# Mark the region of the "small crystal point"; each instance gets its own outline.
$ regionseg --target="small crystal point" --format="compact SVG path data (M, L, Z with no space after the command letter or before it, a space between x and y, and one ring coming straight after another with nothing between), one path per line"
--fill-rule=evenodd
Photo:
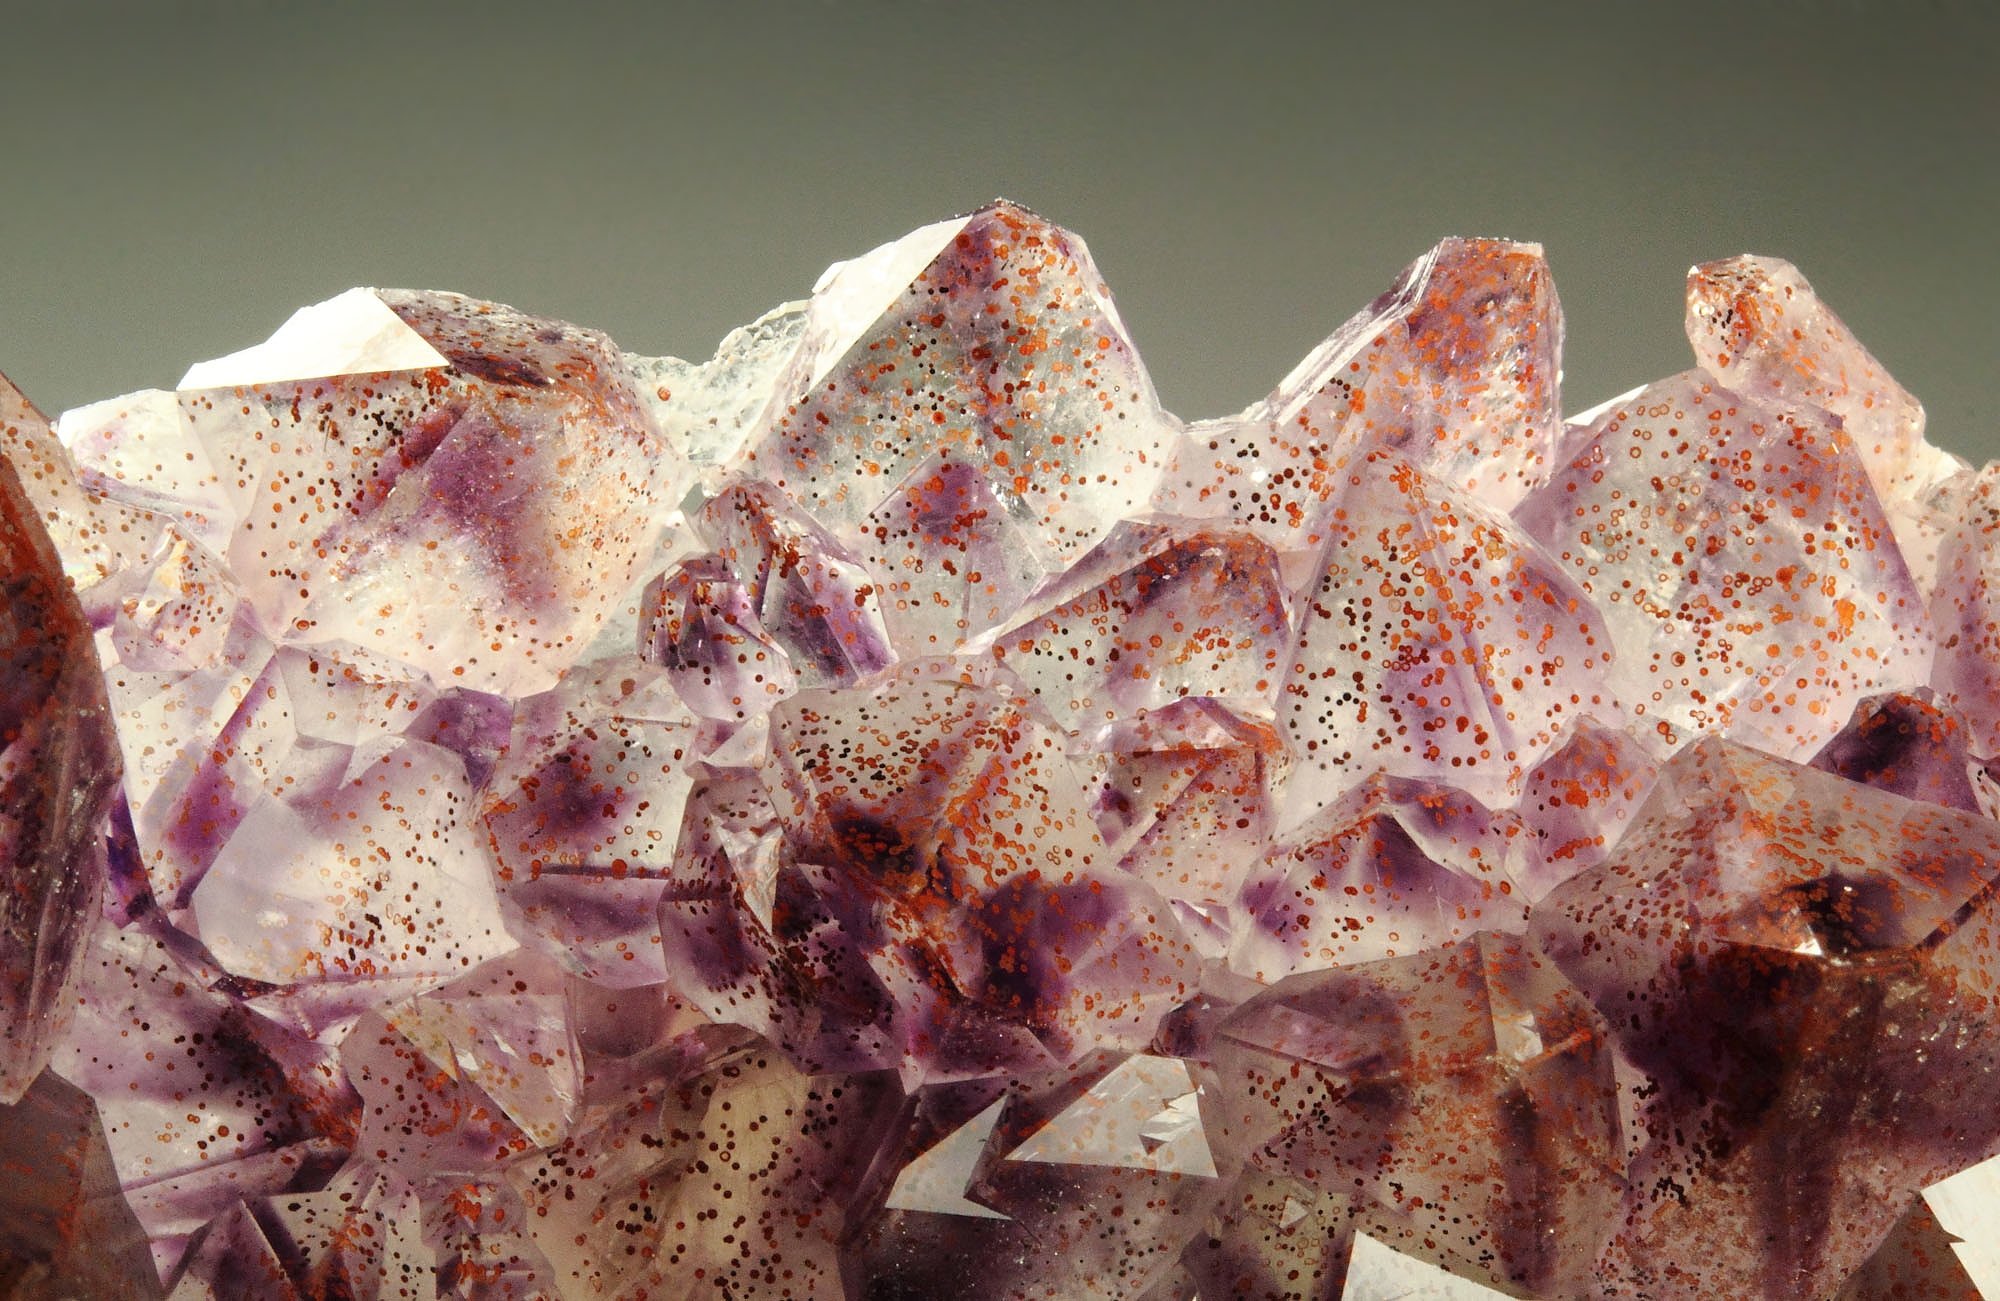
M918 1158L904 1167L884 1204L884 1208L998 1219L1010 1218L966 1198L963 1191L970 1183L1005 1104L1004 1099L994 1103Z

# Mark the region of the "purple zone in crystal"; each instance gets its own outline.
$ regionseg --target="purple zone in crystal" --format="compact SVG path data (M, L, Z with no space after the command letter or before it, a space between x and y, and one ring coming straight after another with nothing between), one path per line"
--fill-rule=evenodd
M1711 737L1676 756L1611 857L1555 889L1535 912L1534 938L1607 1016L1625 1073L1632 1161L1621 1222L1598 1265L1609 1295L1714 1286L1745 1295L1830 1292L1863 1263L1921 1187L2000 1151L2000 1023L1994 1016L2000 971L1989 914L2000 869L2000 827L1973 814L1904 799Z
M1055 733L993 691L936 679L890 678L876 688L801 693L772 712L770 754L758 769L719 773L691 795L675 877L662 900L661 924L670 964L695 980L695 1002L719 1020L740 1021L772 1034L805 1061L829 1070L892 1067L923 1077L953 1078L1067 1060L1093 1043L1143 1043L1160 1015L1192 987L1196 963L1163 900L1137 881L1116 875Z
M804 686L849 684L888 665L895 657L880 608L878 591L866 571L827 533L798 512L768 485L742 484L706 503L695 521L696 530L713 545L736 579L762 625L785 651Z

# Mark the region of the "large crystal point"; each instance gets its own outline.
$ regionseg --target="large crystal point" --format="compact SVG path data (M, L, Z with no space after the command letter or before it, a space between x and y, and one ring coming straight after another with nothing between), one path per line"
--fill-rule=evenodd
M107 576L140 563L153 546L165 519L140 506L110 501L94 490L39 411L4 376L0 376L0 457L12 466L31 515L47 533L65 571L79 590L86 590Z
M1297 826L1374 768L1409 777L1440 777L1496 808L1512 803L1528 770L1572 718L1607 706L1602 686L1611 638L1583 586L1510 523L1406 463L1373 453L1342 478L1327 546L1300 604L1296 639L1277 713L1299 764L1283 798L1283 824Z
M1515 517L1566 569L1611 630L1610 682L1634 734L1658 749L1715 731L1787 758L1807 758L1835 734L1863 696L1924 684L1934 651L1929 617L1851 437L1817 407L1771 405L1691 371L1619 399L1580 433L1580 449L1549 483L1522 503Z
M1180 440L1158 494L1162 506L1191 516L1225 516L1265 537L1282 552L1312 552L1327 544L1339 512L1332 504L1350 469L1371 452L1393 453L1489 509L1505 512L1549 476L1562 423L1558 399L1563 324L1551 277L1539 246L1499 240L1448 239L1409 267L1389 291L1344 324L1300 364L1267 399L1235 418L1196 424Z
M1342 327L1282 382L1262 410L1286 439L1326 449L1393 449L1474 499L1504 512L1548 476L1562 417L1557 399L1564 322L1541 246L1488 239L1446 239L1407 269L1388 292Z
M0 766L0 1028L0 1103L18 1102L43 1069L68 1010L68 991L102 902L106 877L104 834L120 768L104 684L93 652L91 630L64 575L63 564L15 462L0 458ZM7 446L55 446L42 417L0 376L0 425L8 431ZM61 469L59 457L27 468L30 476L53 476Z
M1917 400L1898 384L1822 300L1793 265L1781 259L1744 255L1694 266L1688 275L1686 327L1698 364L1727 387L1769 404L1812 403L1839 418L1882 501L1898 546L1921 585L1928 590L1939 540L1951 521L1939 489L1969 468L1957 457L1929 445L1924 439L1925 413Z
M1147 882L1179 908L1192 936L1202 918L1221 923L1245 871L1269 841L1273 822L1272 793L1286 768L1286 749L1270 724L1241 718L1209 698L1191 698L1148 712L1142 717L1104 730L1100 738L1106 764L1094 787L1093 814L1110 853L1125 871Z
M674 463L615 348L602 335L456 295L364 290L302 313L262 348L192 368L181 387L182 412L228 498L228 558L268 633L298 644L357 647L407 663L440 684L520 695L547 688L582 650L657 543L665 514L678 500Z
M197 1246L169 1301L219 1301L231 1297L336 1297L364 1301L390 1301L432 1293L439 1275L437 1254L424 1239L421 1212L416 1196L392 1176L361 1162L343 1171L325 1190L251 1200L220 1217Z
M1829 1295L1868 1258L1922 1186L2000 1149L2000 957L1992 943L1994 884L2000 877L2000 827L1972 814L1909 800L1710 737L1675 758L1609 860L1555 889L1535 912L1534 936L1607 1017L1624 1064L1628 1146L1634 1155L1623 1206L1600 1268L1616 1294Z
M1602 860L1636 811L1657 775L1658 765L1648 750L1625 733L1585 717L1528 775L1517 811L1536 839L1525 865L1529 899L1537 899L1555 884Z
M929 227L828 274L810 306L802 348L780 379L763 433L741 459L746 470L776 484L850 540L912 473L927 473L926 456L940 450L979 468L1006 509L1033 523L1037 561L1057 568L1095 545L1119 518L1136 513L1153 491L1170 434L1151 385L1082 240L1015 205L1000 201L964 219Z
M463 760L455 752L404 731L420 718L428 693L396 679L375 679L307 651L285 648L272 655L211 749L182 756L187 783L160 833L154 891L230 972L279 985L393 977L439 982L513 946L500 916L485 840L472 815L472 791Z
M361 1019L341 1045L342 1063L365 1106L355 1150L423 1177L491 1174L528 1147L550 1148L565 1137L579 1090L577 1054L567 1012L565 975L550 960L530 952L487 962L459 980Z
M226 554L233 515L232 500L175 392L146 390L96 402L62 414L55 430L74 461L81 482L94 488L92 509L103 514L123 507L175 522L181 532L217 555Z
M948 448L921 462L862 524L859 545L878 577L882 601L899 649L910 654L947 653L1015 614L1050 563L1032 521L1010 507L999 487L976 462L953 457Z
M704 555L686 559L653 581L644 592L639 652L647 662L666 669L676 692L696 713L715 719L740 720L764 711L798 687L788 654L765 629L751 585L740 581L732 564L722 556Z

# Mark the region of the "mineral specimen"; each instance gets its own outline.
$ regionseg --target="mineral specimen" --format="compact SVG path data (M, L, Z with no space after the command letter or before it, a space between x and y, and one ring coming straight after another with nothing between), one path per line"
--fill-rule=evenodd
M1244 413L1187 425L1164 410L1081 240L1004 201L850 260L698 362L626 354L601 334L453 294L359 289L300 312L266 343L190 369L179 390L116 397L47 421L1 384L0 892L0 1294L28 1298L1131 1298L2000 1298L2000 480L1928 445L1921 411L1786 262L1747 256L1694 268L1686 303L1695 366L1564 423L1559 398L1563 315L1537 245L1447 239Z

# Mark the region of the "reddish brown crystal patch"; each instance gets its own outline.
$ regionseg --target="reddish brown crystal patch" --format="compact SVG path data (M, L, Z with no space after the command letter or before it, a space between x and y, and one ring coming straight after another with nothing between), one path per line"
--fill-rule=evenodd
M8 1027L0 1054L0 1101L17 1103L34 1083L68 1014L68 991L105 892L105 818L119 781L120 765L89 626L64 574L63 564L13 463L0 458L0 674L0 1021ZM8 429L8 444L50 441L39 413L0 375L0 422ZM30 465L30 476L48 475L49 467Z

